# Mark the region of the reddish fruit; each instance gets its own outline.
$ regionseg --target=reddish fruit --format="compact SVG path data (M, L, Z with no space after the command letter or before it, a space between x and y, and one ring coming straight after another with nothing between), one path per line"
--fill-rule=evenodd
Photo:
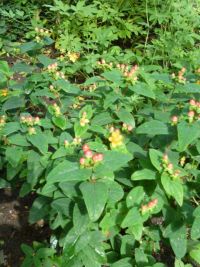
M91 150L86 150L88 151L84 151L85 157L88 158L92 158L93 154Z
M91 149L89 147L87 144L84 144L82 148L83 151L85 152Z
M178 121L178 117L177 116L173 116L171 119L171 120L175 125Z
M189 111L188 113L188 117L193 118L195 116L195 112L193 111Z
M80 158L80 165L84 165L85 163L85 158L81 157L83 158Z
M97 154L99 162L100 161L104 160L103 159L103 154L99 153L100 154Z
M196 105L196 101L193 99L192 98L189 102L189 103L191 106L195 106Z

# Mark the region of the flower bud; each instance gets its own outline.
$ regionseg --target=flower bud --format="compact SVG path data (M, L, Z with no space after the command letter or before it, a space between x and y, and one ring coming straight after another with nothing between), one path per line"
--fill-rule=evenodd
M173 125L176 125L178 122L178 117L177 116L173 116L171 119Z
M87 144L84 144L82 148L83 151L85 152L91 149L89 147Z
M91 150L88 150L84 152L86 158L92 158L93 154Z
M80 165L84 165L85 163L85 158L81 157L83 158L80 158L79 163L80 161Z
M189 104L192 106L196 106L196 101L194 99L190 99Z

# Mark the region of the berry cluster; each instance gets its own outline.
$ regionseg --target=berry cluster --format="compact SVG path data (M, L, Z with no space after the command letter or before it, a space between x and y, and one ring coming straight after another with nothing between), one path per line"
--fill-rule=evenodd
M89 123L89 119L87 117L87 113L85 112L84 111L80 120L80 124L83 128L85 126Z
M36 129L33 127L29 127L28 130L28 134L31 135L35 135L36 133Z
M0 116L0 129L3 128L6 122L6 118L4 114L3 116Z
M130 68L129 69L128 65L124 64L117 64L117 66L116 67L121 70L124 76L125 77L129 78L131 81L136 82L138 80L137 73L138 69L139 69L138 65L135 65Z
M81 157L80 160L80 165L83 167L91 167L103 161L103 154L99 153L95 153L95 154L91 151L89 146L86 143L85 146L84 144L82 148L84 155L84 157Z
M57 79L61 78L64 79L65 79L65 76L63 72L62 71L58 71L58 65L56 61L55 63L53 63L49 65L48 66L47 68L48 72L54 74L54 78Z
M132 126L125 123L123 123L122 128L123 131L130 132L134 129L133 128Z
M0 90L0 96L4 97L8 96L9 91L7 90L9 89L4 89Z
M144 205L141 206L141 213L144 214L148 212L151 212L154 208L156 205L157 207L158 201L157 197L156 199L151 200L148 204Z
M80 55L80 53L74 52L70 52L70 50L67 54L68 57L70 61L74 62L73 63L77 61L79 59Z
M52 109L54 113L55 116L58 117L61 115L60 107L55 103L54 103L52 107Z
M112 128L110 130L111 134L109 138L110 144L111 142L111 147L115 148L121 146L123 143L123 136L121 134L119 129L114 129L114 127L110 127Z
M40 43L45 36L50 36L50 31L48 30L44 30L46 29L36 27L35 29L36 35L35 39L37 43Z
M175 179L179 177L180 173L180 171L178 170L174 170L174 167L172 163L170 162L167 154L164 154L162 160L162 166L164 170L164 171L168 173L172 179Z
M184 66L178 73L177 77L174 72L173 74L172 72L172 79L173 79L180 83L185 84L186 80L186 77L185 79L184 75L186 71L186 69Z
M40 125L40 119L37 115L37 117L33 117L30 115L23 116L23 114L20 118L20 122L23 124L27 125L28 126Z
M197 101L193 99L192 98L189 102L189 107L188 118L189 122L193 122L195 120L199 120L200 118L200 102Z

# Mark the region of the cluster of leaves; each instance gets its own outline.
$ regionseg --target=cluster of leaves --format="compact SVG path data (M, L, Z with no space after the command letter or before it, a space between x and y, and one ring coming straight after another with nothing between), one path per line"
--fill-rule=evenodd
M73 82L73 64L59 58L53 59L43 54L47 49L46 45L54 43L52 39L44 35L39 43L35 40L21 45L21 52L27 54L25 60L16 62L11 69L5 61L0 61L0 96L1 104L0 125L0 163L1 171L0 188L21 183L20 197L35 191L37 196L30 211L29 222L35 223L41 220L48 224L52 231L49 244L34 244L33 248L23 245L22 249L26 255L22 266L70 266L110 266L114 267L129 266L147 266L162 267L166 264L155 257L165 248L172 247L171 258L176 266L191 266L190 261L200 262L199 223L200 219L199 198L199 154L200 150L199 93L199 70L185 69L181 71L181 79L174 79L175 75L157 66L134 66L123 64L106 63L104 59L96 63L94 70L95 75L88 77L80 84ZM86 161L92 154L101 156L101 161L82 164L83 152L86 148L91 153L85 153ZM192 120L188 115L192 110L196 116Z
M188 64L199 64L199 29L200 21L199 10L200 0L194 0L190 1L184 0L176 4L173 0L139 1L120 0L108 1L103 0L93 1L86 0L72 1L53 0L49 1L45 0L39 1L15 0L13 1L3 1L0 5L0 13L2 17L0 34L1 40L1 46L4 45L5 51L10 51L9 46L13 47L14 43L7 42L11 40L14 41L21 39L32 39L35 27L44 27L51 31L56 44L56 48L65 56L69 52L83 53L82 60L84 64L79 63L75 67L74 74L77 69L82 69L88 72L92 72L91 64L95 62L98 56L103 56L109 60L115 59L130 62L134 60L148 64L162 63L165 67L173 65L177 67ZM6 36L5 41L5 33L10 32Z

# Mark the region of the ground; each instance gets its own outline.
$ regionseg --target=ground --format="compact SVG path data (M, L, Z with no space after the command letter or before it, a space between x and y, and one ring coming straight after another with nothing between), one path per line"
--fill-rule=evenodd
M49 235L49 231L46 226L42 227L38 225L29 225L28 220L28 212L34 198L34 196L29 197L21 199L18 196L18 192L13 192L12 189L0 190L0 266L11 267L19 267L23 259L23 255L20 249L21 243L32 244L32 241L41 241L46 239Z

